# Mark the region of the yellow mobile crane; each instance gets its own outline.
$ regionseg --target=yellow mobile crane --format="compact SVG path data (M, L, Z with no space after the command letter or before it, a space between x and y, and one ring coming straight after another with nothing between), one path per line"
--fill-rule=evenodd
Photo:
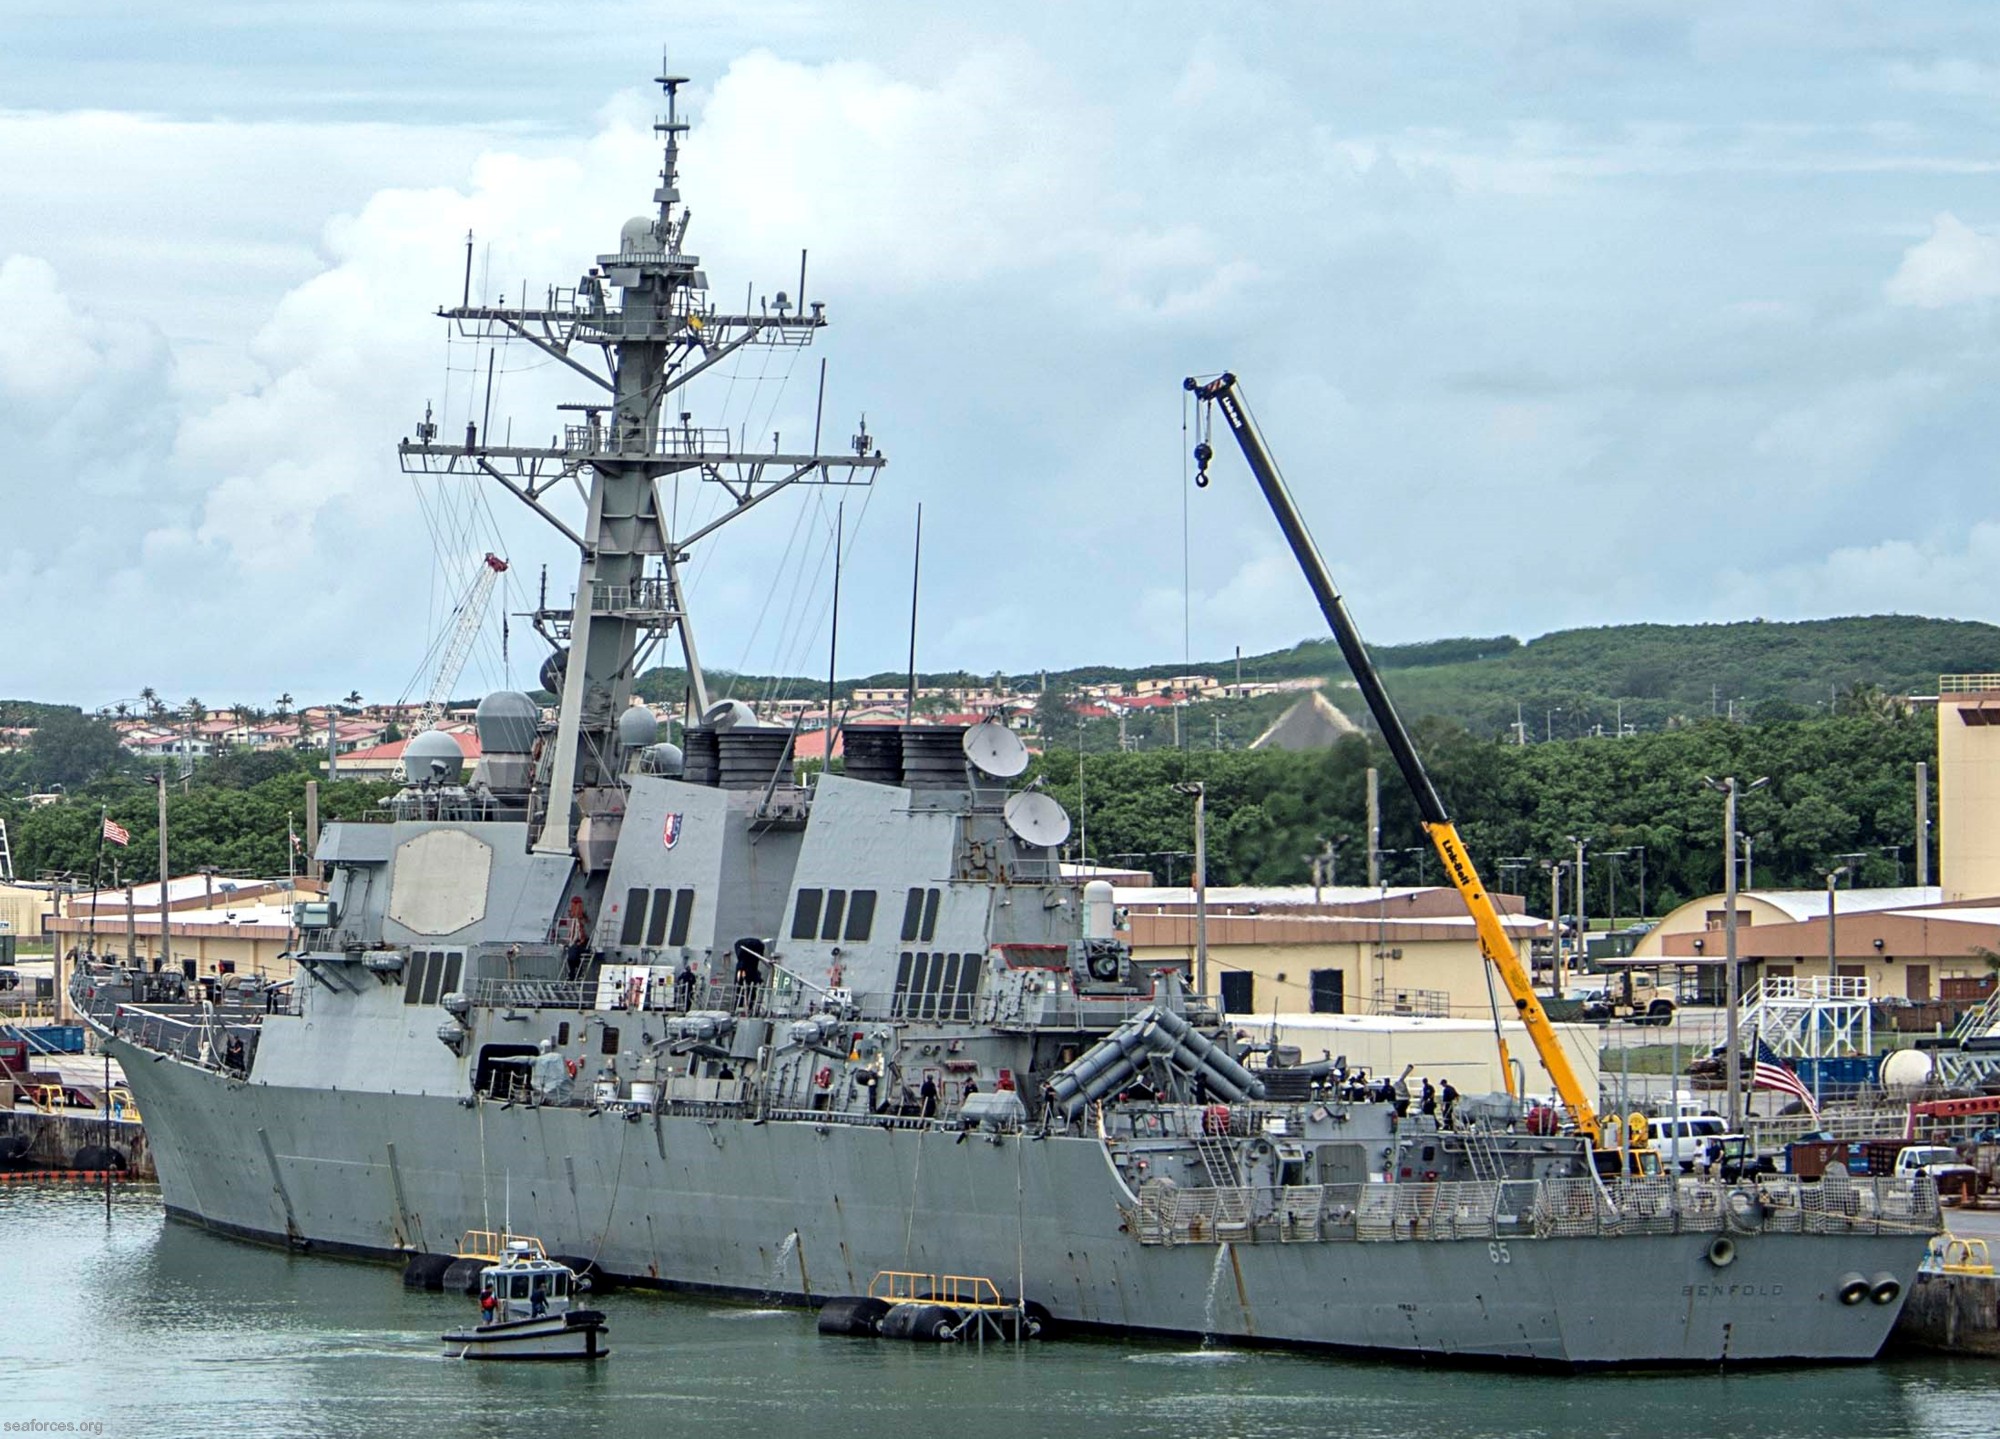
M1416 802L1423 826L1473 918L1482 952L1504 984L1562 1103L1571 1111L1575 1127L1601 1156L1616 1162L1593 1100L1577 1077L1465 847L1381 681L1358 631L1243 400L1234 375L1226 372L1208 380L1186 379L1185 386L1202 404L1201 437L1194 450L1197 486L1206 487L1213 450L1208 441L1210 407L1220 408L1330 626L1348 666ZM1644 1147L1642 1118L1632 1126L1635 1146Z

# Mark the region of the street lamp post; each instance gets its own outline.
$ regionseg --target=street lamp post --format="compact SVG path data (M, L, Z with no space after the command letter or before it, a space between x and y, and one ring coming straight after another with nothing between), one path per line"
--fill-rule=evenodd
M1738 874L1735 851L1738 789L1755 790L1768 782L1768 777L1761 777L1743 788L1734 775L1721 780L1704 777L1704 783L1725 796L1724 830L1725 850L1725 1042L1729 1129L1734 1132L1740 1128L1742 1101L1741 1081L1742 1069L1741 1038L1738 1023L1740 980L1737 953Z
M1577 935L1575 954L1579 969L1585 967L1588 959L1587 936L1587 876L1585 852L1591 838L1571 835L1566 837L1576 850L1574 896L1575 900Z
M1825 873L1827 896L1827 940L1828 974L1829 980L1838 978L1837 938L1836 933L1837 901L1837 886L1840 876L1850 873L1850 866L1841 863Z

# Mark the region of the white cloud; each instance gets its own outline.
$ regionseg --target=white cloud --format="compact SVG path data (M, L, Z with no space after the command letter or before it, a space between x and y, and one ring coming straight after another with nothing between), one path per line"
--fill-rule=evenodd
M1906 252L1895 274L1885 283L1884 294L1891 304L1933 309L2000 297L2000 234L1972 228L1947 211L1934 217L1930 235Z
M2000 444L1983 402L2000 359L1975 323L1938 345L1934 314L2000 295L2000 237L1961 219L1964 174L1994 167L1946 93L1976 83L1995 46L1943 47L1973 68L1896 69L1931 40L1845 20L1834 37L1774 19L1733 40L1704 21L1689 43L1668 9L1607 30L1564 9L1534 29L1535 73L1585 79L1523 90L1507 17L1426 18L1417 55L1407 22L1278 10L1233 23L1231 49L1192 6L1143 27L1032 1L1007 13L789 7L782 51L752 50L718 10L701 21L683 184L718 302L794 288L801 245L837 325L820 350L718 369L690 399L705 420L793 436L812 423L816 360L832 357L826 421L842 436L861 407L891 458L869 534L886 545L848 570L842 651L862 666L901 662L909 508L921 496L929 530L922 663L1024 666L1180 653L1178 376L1225 363L1240 370L1370 632L1382 639L1781 608L1752 578L1714 584L1716 515L1742 517L1729 555L1802 605L1944 608L1894 577L1913 572L1962 597L1969 563L1951 545L1887 538L1902 513L1973 535L1993 504L1965 459ZM433 309L458 297L466 229L477 232L476 292L570 283L647 202L658 157L641 55L609 98L598 40L521 48L514 33L438 22L483 84L450 99L386 81L430 61L422 46L383 62L368 17L347 15L331 51L302 76L275 49L251 99L224 83L184 83L218 118L111 113L127 94L81 86L74 113L0 113L0 299L19 322L0 339L0 597L116 659L45 675L54 693L120 694L149 682L220 691L243 674L382 691L422 652L431 540L391 449L432 399L453 434L483 405L481 358L446 343ZM1211 655L1319 632L1311 602L1241 475L1196 503L1194 651ZM787 589L756 629L795 511L776 501L702 557L704 650L720 666L803 652L814 602ZM499 373L494 422L544 439L577 380L516 345ZM545 558L559 596L574 562L512 499L492 494L524 578ZM1939 214L1884 286L1882 238ZM1804 51L1775 87L1759 83L1786 34ZM276 624L320 640L259 653ZM190 62L190 76L236 76L240 58Z
M2000 621L1992 577L2000 568L2000 521L1986 520L1974 524L1961 535L1886 539L1875 543L1839 547L1825 556L1755 574L1738 568L1723 577L1721 598L1729 615L1764 614L1779 618L1885 613L1907 613Z

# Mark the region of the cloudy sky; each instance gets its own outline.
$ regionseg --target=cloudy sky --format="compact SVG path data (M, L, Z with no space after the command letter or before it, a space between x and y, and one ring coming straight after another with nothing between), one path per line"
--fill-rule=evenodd
M7 0L0 33L0 693L109 704L148 687L209 702L408 692L469 562L496 544L514 561L508 605L571 588L575 562L509 498L414 484L393 454L430 403L455 427L483 397L483 353L449 345L434 308L457 297L470 228L479 292L517 297L571 282L650 196L658 55L695 80L684 178L697 250L719 298L795 288L800 247L833 325L804 356L762 356L699 384L701 419L804 439L824 355L830 432L843 441L861 411L891 462L872 496L848 499L842 673L902 663L913 512L923 502L926 539L922 665L986 670L1227 655L1319 634L1319 621L1233 453L1204 492L1184 482L1182 375L1237 370L1367 633L1380 642L1601 624L1901 611L2000 620L2000 383L2000 15L1987 5L1537 3L1492 6L818 3L160 0L148 5ZM827 504L781 501L698 561L704 659L725 668L824 667ZM498 355L493 428L545 438L576 389L519 348ZM506 680L492 626L462 689ZM518 683L539 655L518 623L508 653Z

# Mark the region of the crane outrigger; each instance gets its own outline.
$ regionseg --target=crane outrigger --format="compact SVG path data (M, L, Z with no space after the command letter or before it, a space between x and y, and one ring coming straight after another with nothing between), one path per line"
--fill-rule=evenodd
M1569 1110L1575 1127L1600 1154L1608 1152L1605 1133L1593 1099L1577 1076L1502 923L1500 915L1383 684L1355 624L1243 399L1235 375L1225 372L1205 381L1191 377L1183 383L1205 407L1219 407L1327 620L1347 664L1417 805L1421 822L1472 917L1483 956L1505 986L1563 1105ZM1205 422L1195 452L1197 485L1206 487L1212 454Z

